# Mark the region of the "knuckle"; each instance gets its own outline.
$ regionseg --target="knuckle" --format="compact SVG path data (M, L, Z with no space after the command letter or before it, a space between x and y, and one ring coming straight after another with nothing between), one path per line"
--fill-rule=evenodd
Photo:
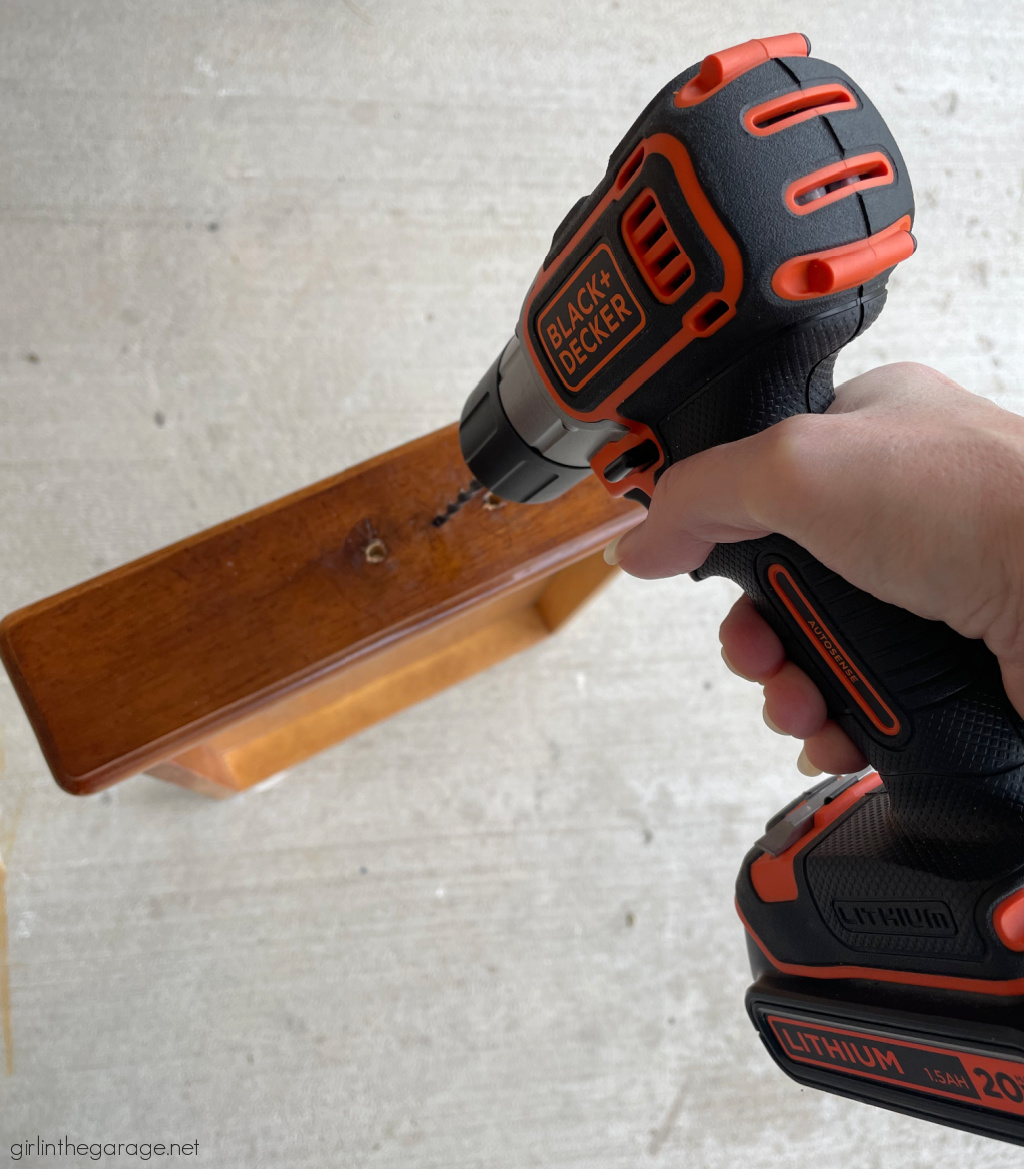
M936 395L947 395L952 391L962 394L968 393L949 377L930 366L914 361L900 361L879 366L854 377L836 388L835 400L828 412L833 415L854 411L898 399L932 398Z
M894 385L906 392L919 391L929 393L945 390L954 390L966 393L961 386L939 370L920 362L912 361L901 361L884 366L871 372L888 385Z
M916 361L900 361L881 368L908 380L925 383L940 383L944 385L951 385L956 384L944 374L932 367Z

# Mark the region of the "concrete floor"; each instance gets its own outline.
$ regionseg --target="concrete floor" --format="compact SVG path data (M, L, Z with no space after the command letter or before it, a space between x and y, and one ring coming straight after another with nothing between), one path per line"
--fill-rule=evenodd
M734 590L722 583L619 581L557 638L314 759L272 790L218 806L146 777L78 802L54 787L6 677L0 677L2 851L7 865L12 1074L0 1078L0 1146L31 1139L199 1141L199 1164L232 1167L619 1167L1001 1167L1021 1164L1019 1151L795 1087L771 1065L741 1010L747 963L730 896L735 870L766 817L800 788L795 746L763 728L758 690L725 672L715 630ZM839 363L843 376L894 358L920 359L1022 412L1024 272L1024 28L1018 4L739 2L420 3L209 0L5 0L0 8L0 612L17 607L449 422L509 334L526 287L564 210L599 179L607 154L644 103L668 78L712 49L797 27L866 86L901 142L918 193L918 256L898 270L884 317Z

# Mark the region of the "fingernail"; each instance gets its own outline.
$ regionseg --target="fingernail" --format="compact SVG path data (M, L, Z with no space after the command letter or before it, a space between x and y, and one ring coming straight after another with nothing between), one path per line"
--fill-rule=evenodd
M721 655L722 659L727 668L735 675L748 681L754 681L736 668L727 655L724 647L721 647Z
M608 544L605 548L603 554L604 561L611 566L616 566L619 562L618 548L622 537L621 535Z
M772 731L780 735L786 736L788 733L783 730L772 721L767 712L767 708L763 707L762 716L765 723Z
M808 777L816 777L822 774L822 770L814 766L809 759L806 753L806 749L804 747L798 756L797 767L801 774Z

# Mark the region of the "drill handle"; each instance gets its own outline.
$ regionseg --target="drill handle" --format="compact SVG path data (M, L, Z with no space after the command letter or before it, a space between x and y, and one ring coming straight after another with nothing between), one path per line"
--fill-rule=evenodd
M1024 722L1006 697L997 660L983 643L965 638L941 622L925 620L854 587L787 538L773 535L758 540L717 546L694 577L725 576L740 584L784 643L787 655L815 681L825 698L829 712L877 769L888 788L892 810L908 834L921 839L980 843L1019 837L1024 817ZM835 353L783 339L759 353L755 372L747 361L716 388L735 402L745 399L748 416L769 424L788 414L826 407L832 397L831 370Z

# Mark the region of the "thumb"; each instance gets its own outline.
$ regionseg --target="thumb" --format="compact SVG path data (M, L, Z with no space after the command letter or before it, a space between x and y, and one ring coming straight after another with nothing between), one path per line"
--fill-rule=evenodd
M788 419L755 435L702 451L668 468L656 485L647 518L609 547L606 558L634 576L645 578L665 577L693 571L702 564L716 543L728 543L756 538L781 529L771 518L786 511L779 498L791 493L791 476L783 472L778 454L796 428L791 424L806 422L806 417Z

